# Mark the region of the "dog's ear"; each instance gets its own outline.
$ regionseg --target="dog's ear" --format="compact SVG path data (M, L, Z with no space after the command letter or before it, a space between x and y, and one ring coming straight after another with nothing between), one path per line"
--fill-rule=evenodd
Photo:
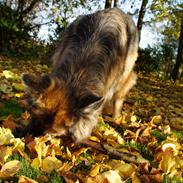
M102 103L103 102L103 98L92 94L88 95L87 96L82 98L78 103L78 108L80 109L84 109L88 108L93 109L98 109Z
M50 87L52 83L52 80L49 75L39 76L38 76L31 74L23 74L22 76L22 80L25 86L32 90L36 92L41 92Z

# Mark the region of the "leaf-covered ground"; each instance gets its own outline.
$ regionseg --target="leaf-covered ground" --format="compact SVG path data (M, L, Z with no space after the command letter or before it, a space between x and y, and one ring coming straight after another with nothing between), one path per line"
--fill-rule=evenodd
M142 182L146 183L157 182L183 182L183 84L179 83L175 84L169 81L159 79L155 76L139 73L137 85L132 89L127 98L123 108L122 116L119 120L115 122L111 120L110 116L100 116L98 125L93 131L92 136L81 144L76 144L68 137L56 138L50 135L33 138L30 135L23 138L16 138L16 129L20 126L28 124L31 116L24 107L24 96L25 90L21 83L20 75L24 72L32 72L38 74L49 72L48 66L37 62L12 59L4 57L0 57L0 154L0 182L5 182L34 183L39 182L60 183L64 182L71 183L75 182L92 183L114 183L127 182L138 183Z

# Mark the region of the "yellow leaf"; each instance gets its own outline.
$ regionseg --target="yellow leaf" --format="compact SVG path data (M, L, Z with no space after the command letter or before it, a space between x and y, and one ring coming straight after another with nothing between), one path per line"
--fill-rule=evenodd
M24 149L24 145L25 145L23 141L19 138L14 138L14 135L12 134L10 129L5 129L7 128L0 127L0 145L14 145L13 150L22 149L20 150Z
M131 173L135 172L136 168L134 164L130 164L126 163L124 164L116 164L116 165L113 169L118 171L120 176L124 179L130 178L129 177L133 174Z
M35 148L35 149L38 155L38 158L40 162L41 165L42 162L42 157L45 157L47 153L49 147L45 142L47 141L42 140L45 138L43 137L39 138L35 138L35 143L36 141Z
M24 93L15 93L15 97L20 98L24 96Z
M4 70L2 73L2 77L3 75L6 79L10 78L13 78L14 74L14 73L8 70Z
M15 150L17 150L21 149L19 150L23 150L25 146L25 143L19 138L13 138L15 139L11 139L10 143L11 141L14 145L13 150L17 149Z
M132 116L131 117L131 122L133 123L137 121L137 117L134 115Z
M13 86L15 90L20 91L25 91L25 86L20 83L13 83L12 86Z
M50 173L51 171L59 169L62 165L62 162L55 157L47 156L49 157L44 158L42 161L42 168L44 172Z
M155 116L151 119L151 121L150 122L152 126L160 124L162 121L162 117L159 115Z
M25 176L20 176L19 179L18 183L38 183L38 182Z
M0 145L9 145L11 140L14 138L13 134L11 133L10 129L5 129L7 128L0 127Z
M90 136L88 139L95 142L99 142L100 144L100 139L95 136Z
M67 155L68 158L72 159L72 155L68 147L66 147L66 151Z
M107 179L109 183L122 183L121 177L120 176L117 172L113 170L109 170L109 171L103 173L102 175Z
M42 162L40 162L39 158L35 158L35 160L34 158L31 164L32 167L36 168L40 168Z
M6 146L0 146L0 164L1 166L5 163L8 158L8 157L12 155L12 147Z
M162 158L160 162L159 167L163 172L168 174L171 170L176 164L176 161L174 157L173 152L169 151L165 151L162 156Z
M17 160L13 160L11 161L10 161L3 165L0 171L0 177L2 178L6 178L14 176L21 168L21 163Z
M92 177L94 177L98 174L99 174L100 169L100 165L99 164L95 164L97 165L94 165L90 171L89 175Z

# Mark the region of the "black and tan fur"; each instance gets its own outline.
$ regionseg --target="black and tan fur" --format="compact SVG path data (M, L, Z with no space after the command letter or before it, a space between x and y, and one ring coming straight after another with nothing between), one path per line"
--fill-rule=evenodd
M61 40L61 42L52 58L53 62L53 69L51 74L41 77L39 77L28 74L23 74L23 82L29 87L32 92L36 91L39 95L35 103L35 107L32 111L36 116L53 115L53 121L48 125L47 132L58 133L62 134L69 131L74 139L78 142L86 138L90 135L93 128L97 123L97 116L103 111L112 108L113 116L114 119L120 116L124 98L136 81L136 76L133 70L134 65L137 58L138 43L139 41L137 29L131 18L120 10L115 8L97 12L93 14L78 17L66 30Z

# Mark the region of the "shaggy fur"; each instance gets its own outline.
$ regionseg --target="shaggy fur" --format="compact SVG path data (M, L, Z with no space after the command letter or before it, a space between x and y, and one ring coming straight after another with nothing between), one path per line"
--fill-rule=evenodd
M136 81L136 76L133 71L132 72L137 57L138 43L139 41L137 29L131 18L120 10L115 8L97 12L93 14L78 17L66 30L56 51L52 58L53 62L53 70L51 74L42 77L38 77L28 74L23 75L23 81L32 91L36 91L40 95L34 103L36 106L32 111L36 116L53 115L53 120L49 124L45 132L64 134L69 131L74 139L79 142L86 138L90 135L93 128L97 123L97 116L105 109L111 108L112 110L114 119L120 116L124 98ZM40 128L45 128L43 124Z

